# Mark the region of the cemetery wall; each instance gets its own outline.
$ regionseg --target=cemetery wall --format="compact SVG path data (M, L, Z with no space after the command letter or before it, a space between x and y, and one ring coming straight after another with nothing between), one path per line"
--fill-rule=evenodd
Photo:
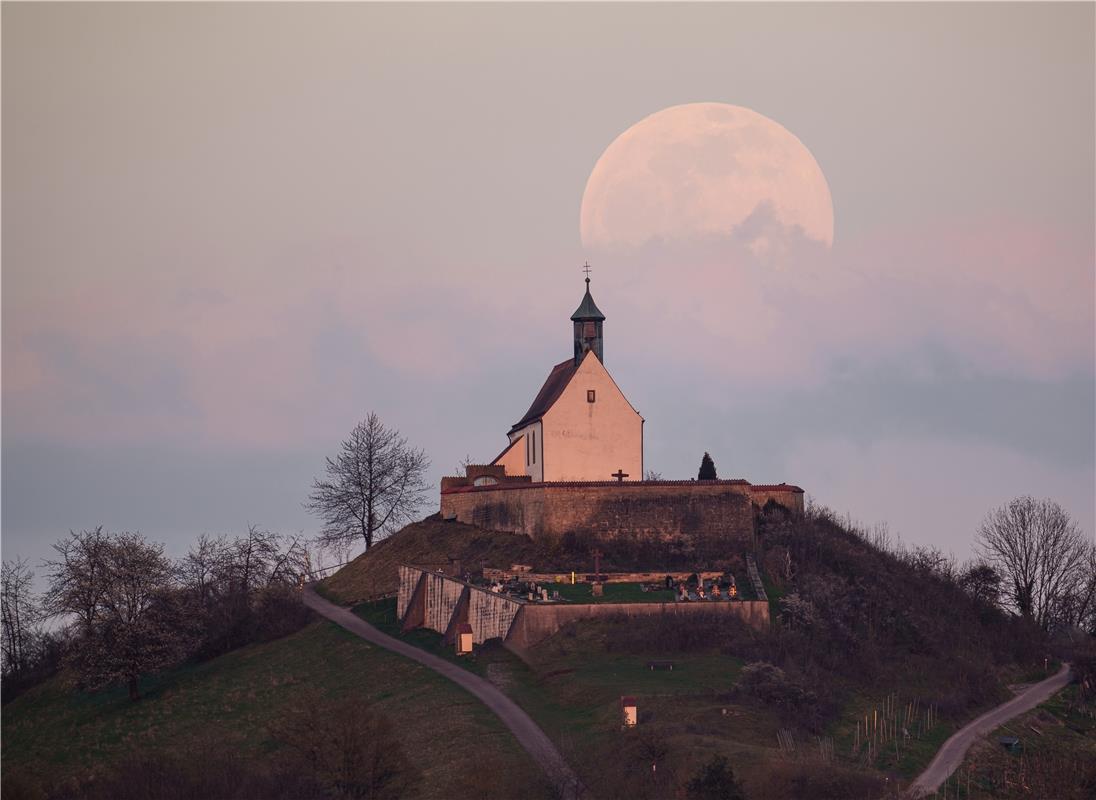
M574 604L525 604L516 618L505 640L507 646L519 651L525 650L537 644L560 629L564 625L572 621L588 619L651 616L666 614L685 616L692 614L709 614L735 616L758 629L767 629L770 623L769 604L763 601L727 601L723 602L632 603Z
M464 587L462 583L449 579L441 574L430 572L424 572L425 608L425 615L424 626L440 633L445 633L461 596Z
M403 630L424 626L448 637L456 622L467 621L472 627L474 644L480 644L494 638L502 639L505 645L519 652L534 646L570 622L585 619L631 617L637 616L707 614L734 616L759 629L769 626L769 605L763 601L688 602L668 603L550 604L528 603L468 584L447 576L418 568L400 565L400 586L397 607Z
M414 593L423 570L416 568L400 565L398 569L398 577L399 581L397 597L397 619L403 619L406 615Z
M526 534L535 538L556 537L569 532L591 532L606 540L635 537L668 540L704 533L750 541L753 533L754 487L746 481L651 481L543 483L448 487L441 492L442 518L453 519L485 529ZM802 490L790 485L758 487L761 505L772 497L793 511L802 511Z
M397 617L405 630L422 626L447 636L456 616L472 625L474 643L479 644L493 638L505 638L515 617L522 606L520 601L464 583L442 574L411 566L399 565L399 589L397 599ZM467 589L467 602L462 608L461 599Z
M473 643L480 644L492 638L506 638L515 618L523 607L521 603L493 592L470 586L469 598L468 621L473 631Z

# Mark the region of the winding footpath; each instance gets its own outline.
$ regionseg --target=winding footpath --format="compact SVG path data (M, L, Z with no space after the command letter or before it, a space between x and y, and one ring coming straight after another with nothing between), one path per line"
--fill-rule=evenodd
M1068 684L1070 677L1070 667L1066 663L1057 674L1030 686L1005 703L986 712L958 731L947 740L925 770L909 787L908 794L912 798L922 797L934 793L939 787L960 765L967 751L976 739L994 730L1013 718L1034 709Z
M310 584L304 588L303 602L314 611L367 641L424 665L459 685L476 697L498 716L555 786L561 788L564 798L578 798L580 784L576 775L566 763L552 742L537 724L517 705L488 681L454 664L383 633L347 609L330 602L316 594Z

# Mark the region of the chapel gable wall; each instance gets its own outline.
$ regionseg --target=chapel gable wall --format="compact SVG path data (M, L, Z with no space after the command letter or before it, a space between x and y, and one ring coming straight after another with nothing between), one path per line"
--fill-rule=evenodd
M631 405L596 356L588 353L560 396L543 417L543 481L609 480L611 475L621 469L634 481L642 479L643 463L643 419ZM594 402L588 402L589 391L594 391Z

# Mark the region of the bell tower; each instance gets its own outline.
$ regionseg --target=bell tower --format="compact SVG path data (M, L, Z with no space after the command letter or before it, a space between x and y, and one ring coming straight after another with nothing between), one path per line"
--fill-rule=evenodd
M588 350L593 350L600 362L604 363L603 350L603 324L605 317L595 304L590 292L589 264L584 267L586 288L585 294L580 305L571 317L574 328L574 358L576 367Z

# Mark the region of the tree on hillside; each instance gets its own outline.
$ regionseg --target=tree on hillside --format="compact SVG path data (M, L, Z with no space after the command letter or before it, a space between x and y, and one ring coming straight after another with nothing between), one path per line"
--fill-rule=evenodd
M352 695L335 700L323 697L314 691L305 691L298 706L272 726L271 734L285 747L285 755L294 772L311 778L333 797L369 800L392 800L413 795L420 780L420 772L405 752L389 719L368 706L361 698Z
M41 618L40 606L32 591L34 575L24 559L4 560L0 572L0 625L2 632L0 639L0 654L2 658L2 671L5 677L22 673L31 666L38 637Z
M200 621L203 632L195 654L201 657L216 656L248 642L284 634L293 630L304 612L296 589L301 578L309 578L312 574L311 559L299 536L284 536L250 524L246 534L233 537L203 535L176 566L176 575L195 617Z
M989 513L982 523L976 537L976 545L983 558L1002 575L1005 585L1003 594L1006 604L1018 613L1045 628L1055 621L1054 614L1064 599L1077 591L1085 578L1085 566L1090 547L1076 524L1061 506L1049 499L1038 500L1024 495Z
M987 605L996 606L1000 600L1002 577L994 567L986 563L973 563L967 567L959 574L958 579L959 586L971 597Z
M690 800L743 800L744 796L736 780L732 769L725 758L720 756L714 756L710 761L703 765L699 771L688 783L686 787L686 797Z
M127 684L131 700L139 699L139 677L176 662L186 655L191 641L190 618L174 585L172 564L164 555L162 545L149 543L136 533L108 534L99 529L73 534L53 546L60 558L49 562L48 610L55 615L75 615L73 644L69 655L86 688L96 689L118 681Z
M306 507L325 521L318 538L323 547L361 541L368 551L376 541L393 532L402 524L411 521L423 503L426 490L425 475L429 462L423 450L411 448L398 431L384 426L374 412L355 427L334 458L326 458L325 479L315 479Z
M1091 635L1096 635L1096 543L1089 542L1086 546L1079 577L1073 582L1073 586L1064 592L1055 605L1054 616L1055 621L1064 625L1081 627Z
M705 451L700 466L698 476L698 480L717 480L717 474L715 465L709 453Z

